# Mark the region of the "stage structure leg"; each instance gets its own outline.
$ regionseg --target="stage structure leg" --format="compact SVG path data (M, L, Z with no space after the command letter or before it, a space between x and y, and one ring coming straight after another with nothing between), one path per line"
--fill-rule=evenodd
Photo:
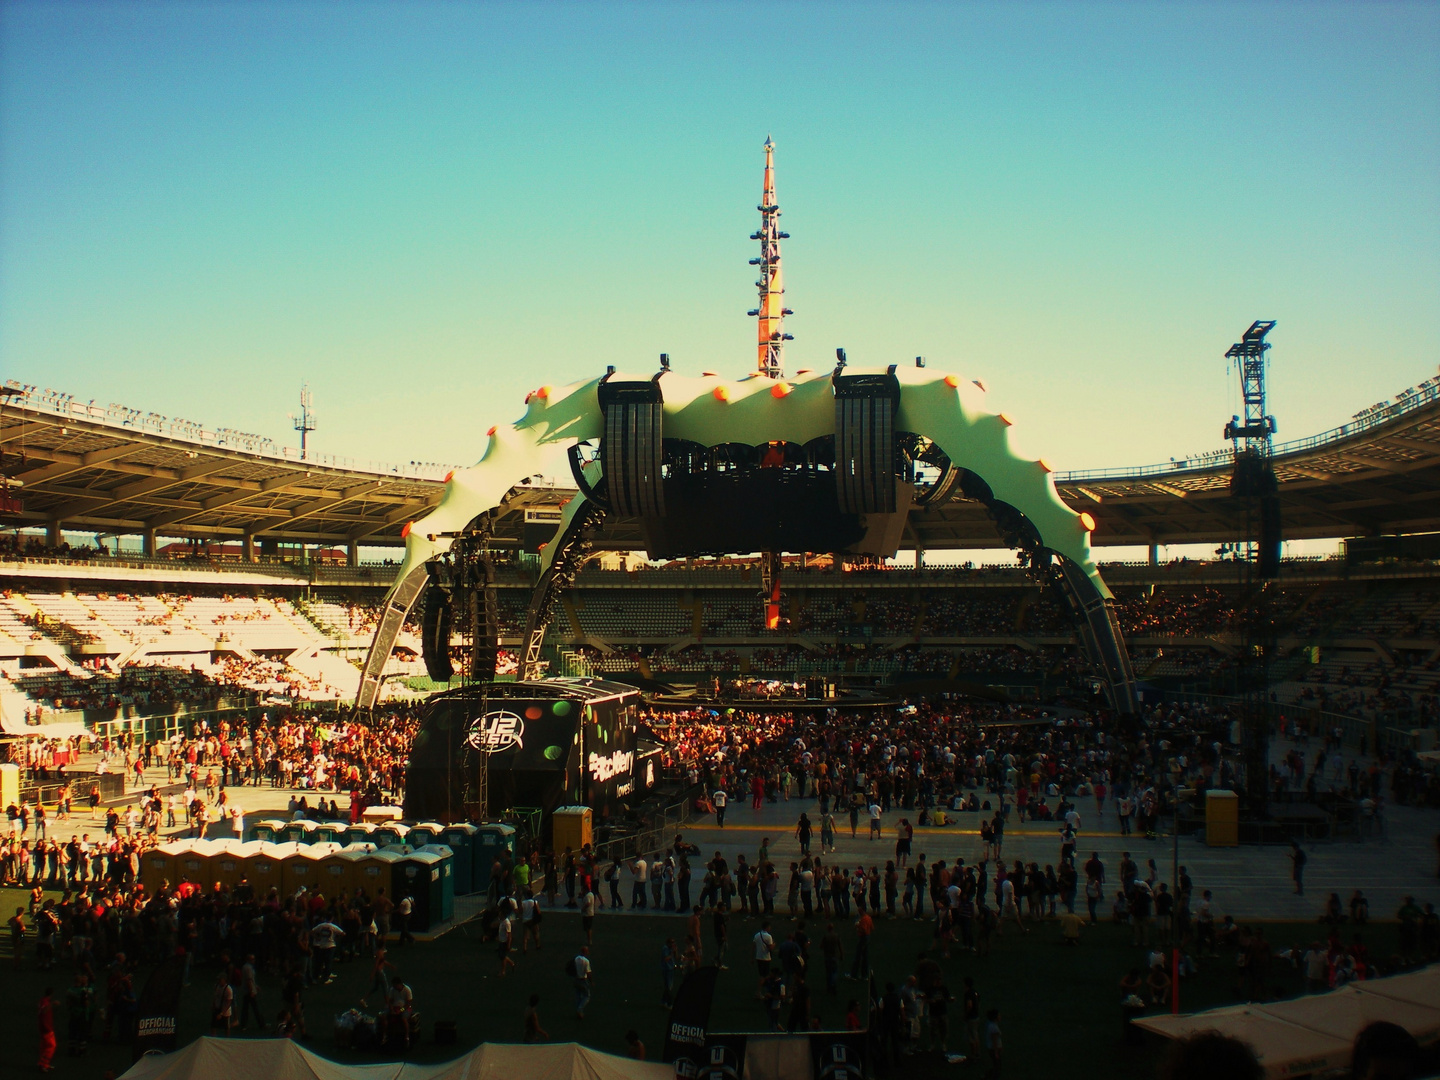
M519 676L522 681L537 679L541 674L541 653L545 636L554 606L564 591L570 587L589 549L588 532L604 518L604 511L596 504L577 495L565 508L557 538L547 549L550 560L536 584L528 611Z

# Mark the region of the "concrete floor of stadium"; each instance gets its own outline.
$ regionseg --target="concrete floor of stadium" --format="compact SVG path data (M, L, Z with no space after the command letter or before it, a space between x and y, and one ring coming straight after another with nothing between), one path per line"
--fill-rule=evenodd
M1440 829L1440 811L1388 805L1383 833L1362 840L1306 843L1305 895L1294 895L1286 847L1278 845L1212 849L1193 836L1178 840L1179 863L1187 867L1197 892L1212 889L1218 912L1244 919L1303 921L1315 919L1332 890L1347 904L1353 889L1361 888L1370 899L1372 918L1392 918L1405 895L1440 904L1440 882L1437 878L1437 833ZM771 856L782 869L801 855L793 832L800 812L808 812L815 829L811 854L820 852L818 804L812 799L783 801L752 810L749 799L732 798L723 829L709 815L682 828L687 840L700 846L706 859L718 849L732 862L741 851L753 862L762 839L769 837ZM1083 824L1077 851L1082 862L1097 850L1108 869L1112 900L1121 853L1127 849L1142 867L1153 857L1163 881L1171 881L1175 845L1167 830L1152 841L1140 836L1121 837L1113 799L1097 818L1092 798L1078 802ZM870 842L864 813L855 839L850 836L848 815L837 815L837 850L824 858L853 868L857 863L881 866L894 854L894 829L901 816L916 817L896 809L884 815L885 838ZM972 865L980 856L979 815L961 813L955 826L917 829L913 849L931 862L962 857ZM1015 823L1013 813L1002 851L1006 861L1059 862L1058 826L1053 823ZM316 793L266 787L229 787L229 799L241 807L249 819L284 816L290 796ZM53 823L49 834L67 838L72 831L99 833L100 821L82 813L74 822ZM145 784L164 782L162 769L149 770ZM1277 741L1271 752L1278 760L1292 745ZM231 836L227 827L211 826L210 836ZM629 904L630 876L622 878L622 895ZM185 835L185 829L165 829L167 835ZM698 894L701 872L696 875L692 898Z

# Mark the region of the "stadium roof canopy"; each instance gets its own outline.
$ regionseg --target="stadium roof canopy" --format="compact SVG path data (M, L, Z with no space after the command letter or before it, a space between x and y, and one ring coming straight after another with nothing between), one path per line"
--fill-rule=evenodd
M6 516L12 524L109 533L194 537L215 540L238 537L324 545L400 543L400 528L438 502L446 466L427 463L387 465L283 448L260 437L111 405L107 407L12 382L13 393L0 410L0 442L6 475L21 482L22 511ZM1358 414L1352 422L1316 436L1275 445L1274 465L1280 484L1284 533L1289 539L1336 538L1440 530L1440 377ZM1096 545L1137 545L1232 541L1240 535L1244 518L1229 496L1229 449L1160 465L1055 473L1056 488L1067 503L1096 517ZM911 516L904 542L931 550L1003 546L982 504L958 496ZM573 495L572 489L537 482L512 489L496 536L520 540L527 511L543 516ZM637 521L608 521L598 547L639 548L644 545Z

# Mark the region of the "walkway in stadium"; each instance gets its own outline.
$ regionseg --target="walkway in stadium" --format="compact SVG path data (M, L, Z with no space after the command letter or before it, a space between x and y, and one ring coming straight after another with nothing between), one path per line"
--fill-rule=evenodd
M1406 895L1440 904L1437 851L1440 812L1392 805L1385 810L1384 830L1362 841L1306 843L1305 895L1295 895L1290 875L1291 864L1284 846L1211 848L1195 837L1181 837L1177 846L1167 831L1150 841L1138 835L1122 836L1113 799L1097 818L1092 798L1077 801L1083 824L1076 851L1080 863L1096 850L1107 868L1107 896L1100 909L1107 914L1117 888L1121 852L1128 851L1144 871L1148 858L1156 861L1160 881L1171 882L1175 855L1193 879L1196 903L1202 890L1212 890L1218 911L1243 919L1316 920L1328 895L1336 891L1345 905L1357 887L1370 899L1372 918L1391 918ZM686 839L702 848L702 857L691 860L695 870L692 897L698 894L703 862L720 850L732 864L742 851L753 864L762 840L769 838L771 857L781 872L782 888L777 907L784 908L789 863L801 857L794 830L801 811L808 813L814 828L811 853L820 854L818 804L814 799L783 801L752 809L749 797L732 794L723 829L707 814L682 828ZM826 864L878 866L894 856L896 827L902 816L914 821L916 813L894 810L884 814L882 839L868 839L868 815L862 811L856 837L851 839L848 813L837 814L837 851L823 857ZM951 826L916 828L913 851L935 860L977 862L981 851L978 833L981 814L959 813ZM1058 823L1017 823L1012 812L1001 851L1008 865L1017 860L1059 864ZM265 786L226 788L229 801L241 807L249 824L260 818L286 817L291 795L317 802L317 793ZM78 808L71 821L51 821L49 835L64 840L74 833L88 832L94 840L103 832L103 820ZM157 783L170 790L163 768L146 772L145 787ZM232 836L228 824L214 824L207 833L213 837ZM161 830L168 838L189 835L184 827ZM630 898L630 874L622 875L622 896ZM127 785L127 803L143 789ZM1278 757L1290 747L1279 743L1272 752ZM338 795L343 813L349 797Z

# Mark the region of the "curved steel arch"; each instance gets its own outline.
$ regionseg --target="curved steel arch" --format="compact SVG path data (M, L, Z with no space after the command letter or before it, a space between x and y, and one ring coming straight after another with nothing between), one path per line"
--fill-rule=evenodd
M601 406L602 385L653 383L660 401L650 420L667 437L713 446L728 442L756 445L779 441L803 444L837 431L835 373L808 373L786 381L755 374L736 380L685 377L666 370L656 375L610 375L561 387L543 386L528 396L525 415L509 428L492 427L484 456L473 466L452 473L437 508L405 528L406 556L389 593L362 675L356 706L369 709L377 698L383 669L404 620L425 585L427 561L446 550L476 515L495 508L515 481L541 473L556 475L569 470L565 452L577 442L599 440L606 434L607 410ZM869 369L850 366L844 376L885 375L899 383L899 403L893 411L893 430L918 433L929 439L957 466L983 479L994 505L1011 508L1028 524L1036 550L1054 555L1090 657L1103 672L1113 706L1122 713L1135 711L1133 677L1113 609L1113 597L1091 557L1089 534L1094 521L1069 509L1057 495L1048 463L1020 454L1012 444L1012 420L981 408L982 389L958 376L929 369ZM560 539L587 501L580 495L568 504L556 535ZM549 572L559 544L551 543L542 554L542 575ZM591 490L599 483L603 467L591 462L595 478Z

